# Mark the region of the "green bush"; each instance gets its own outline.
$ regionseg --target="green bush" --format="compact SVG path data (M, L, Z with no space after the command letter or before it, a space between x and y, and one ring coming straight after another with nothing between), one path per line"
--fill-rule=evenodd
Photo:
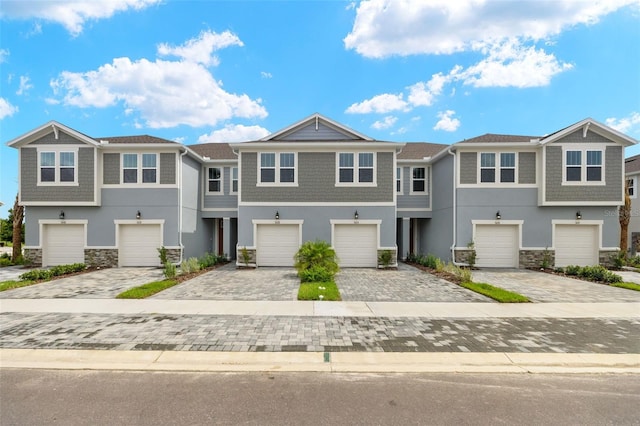
M411 263L417 263L417 261L419 257L417 254L413 253L407 253L406 258L406 262Z
M640 255L635 255L637 256L632 257L627 260L627 264L631 266L638 267L640 267Z
M432 269L436 269L437 263L439 259L435 256L431 254L429 254L425 257L423 257L423 261L422 265L428 267Z
M73 273L83 271L87 266L83 263L74 263L76 264L59 265L55 266L50 269L36 269L23 273L19 278L24 281L31 281L48 280L54 277Z
M315 265L307 269L299 272L300 281L304 283L309 282L329 282L333 280L334 274L325 268L319 265Z
M227 260L225 255L217 255L213 253L207 253L199 258L199 262L201 269L204 269L213 266L217 264L226 262Z
M159 248L157 248L158 253L159 253L160 262L163 266L164 265L167 263L168 259L168 253L167 249L163 246Z
M39 269L35 269L24 273L19 276L20 280L27 281L34 281L45 280L52 279L53 275L50 270Z
M177 266L170 262L166 262L164 265L164 269L163 272L164 276L168 279L172 279L176 277L177 271Z
M194 257L190 258L182 261L180 268L182 273L185 274L199 271L200 269L200 264L198 259Z
M605 283L614 283L623 281L622 277L610 271L606 268L600 265L590 266L585 266L583 267L575 265L570 265L564 268L564 274L572 276L577 276L585 280L594 281ZM557 270L562 268L558 268Z
M294 266L299 274L303 271L310 269L315 266L319 266L325 269L330 273L332 277L339 271L338 260L334 249L325 241L316 240L305 242L294 256Z
M575 265L567 265L564 270L567 275L574 276L578 276L582 267Z
M553 270L557 273L559 273L564 274L565 273L565 269L562 267L557 267Z
M612 255L612 261L615 268L616 269L621 269L626 265L627 259L626 252L621 250L620 249L616 255Z
M393 252L390 250L384 250L379 254L378 258L378 262L382 267L386 268L390 266L393 262Z
M10 266L13 264L10 258L0 257L0 267L3 267Z

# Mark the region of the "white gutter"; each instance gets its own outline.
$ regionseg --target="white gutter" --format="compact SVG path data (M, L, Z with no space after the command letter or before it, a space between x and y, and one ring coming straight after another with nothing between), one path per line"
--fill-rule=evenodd
M180 154L179 171L179 236L179 245L181 249L180 256L180 264L184 260L183 257L184 247L182 242L183 210L183 201L182 197L183 189L183 157L190 152L186 148L185 151Z

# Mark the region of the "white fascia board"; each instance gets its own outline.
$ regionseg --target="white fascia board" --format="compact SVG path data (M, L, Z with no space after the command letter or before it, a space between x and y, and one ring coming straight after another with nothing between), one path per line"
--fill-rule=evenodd
M93 139L64 125L52 120L30 131L7 142L6 145L10 147L19 147L32 142L50 133L55 131L55 128L62 130L77 139L87 144L95 146L100 146L100 143Z
M332 152L348 150L365 151L370 151L375 148L378 151L396 151L404 147L405 143L387 142L365 142L361 141L323 142L312 141L304 142L253 142L235 143L229 144L232 149L239 151L245 150L256 151L256 150L263 151L269 150L274 151L299 151L322 152Z
M540 144L543 145L556 141L577 130L586 126L592 131L617 143L624 146L631 146L637 144L638 141L622 133L591 118L586 118L544 139Z

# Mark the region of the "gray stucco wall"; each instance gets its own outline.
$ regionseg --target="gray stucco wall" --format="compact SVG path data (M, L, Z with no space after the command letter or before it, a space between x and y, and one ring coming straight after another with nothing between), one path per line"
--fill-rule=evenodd
M237 194L231 194L231 170L233 166L218 166L223 168L223 194L207 194L208 176L208 170L206 166L204 170L202 182L202 186L204 193L204 208L229 209L229 211L238 208L238 199ZM233 217L237 217L237 213L233 213ZM214 217L223 217L218 215ZM224 217L230 217L228 214Z
M432 218L419 221L418 236L419 245L418 252L422 254L432 254L444 260L450 260L450 246L452 245L453 231L453 208L453 184L454 178L453 173L454 159L451 155L447 155L431 166L434 185L432 190L433 204Z
M78 185L64 185L58 186L54 185L38 186L38 155L36 147L21 147L20 164L21 179L20 184L21 200L25 202L35 201L46 202L93 202L95 198L95 182L94 172L95 168L94 155L94 148L88 147L78 147L78 157L76 163L76 169Z
M212 251L213 237L213 220L207 220L203 219L200 209L202 182L200 178L201 166L197 161L188 156L182 156L182 232L183 258L198 257L209 251Z
M426 178L425 183L426 192L425 195L416 194L410 195L412 179L411 166L402 166L402 195L398 194L397 197L397 207L401 209L420 209L431 208L430 199L431 167L421 164L420 165L416 164L415 167L425 167ZM398 217L407 217L407 215L411 215L411 217L430 217L430 213L422 211L398 211Z
M278 207L241 207L238 222L238 245L243 246L254 246L252 219L258 219L273 220L276 210L280 213L280 220L304 220L302 227L302 242L319 239L331 243L331 227L330 220L352 220L356 209L359 215L359 220L382 220L380 227L380 244L384 247L394 247L396 243L395 235L396 227L395 207L362 206L358 207L338 207L334 206L328 207L299 207L282 206Z
M548 206L538 207L537 202L537 188L504 188L500 189L480 188L458 188L458 205L457 212L458 222L456 247L465 247L472 239L472 220L495 220L496 213L499 209L502 220L523 220L522 237L521 246L539 248L552 247L552 220L575 220L576 211L580 210L583 220L603 220L603 247L617 247L619 240L619 225L617 220L616 207L562 206Z
M257 186L257 154L244 152L241 156L242 166L242 195L242 202L389 202L393 202L395 187L393 161L393 153L387 152L377 152L377 170L376 177L377 183L376 187L366 186L335 187L336 153L326 153L302 152L298 153L298 186Z
M563 201L604 201L621 202L624 190L622 186L623 151L621 146L606 146L604 163L605 167L604 174L606 185L561 185L564 171L562 146L546 146L546 176L545 181L546 201L552 202Z
M355 137L350 135L348 136L343 133L337 131L320 122L316 131L315 122L295 131L276 140L295 140L300 141L311 140L318 141L341 140L356 139Z

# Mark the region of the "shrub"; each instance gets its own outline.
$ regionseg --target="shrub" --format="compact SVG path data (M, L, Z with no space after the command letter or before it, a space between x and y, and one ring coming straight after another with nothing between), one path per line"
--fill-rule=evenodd
M315 240L317 241L308 241L303 244L295 255L294 258L295 262L294 266L299 274L303 271L311 268L315 266L321 266L334 276L337 273L339 269L337 261L338 261L335 251L326 241Z
M170 279L175 278L176 274L177 274L177 270L176 266L172 263L171 262L167 262L164 264L164 268L163 273L166 278Z
M157 250L159 254L160 262L163 266L164 265L168 262L168 253L167 249L163 246L157 249Z
M567 265L564 270L567 275L573 276L577 276L580 272L581 267L576 265Z
M564 274L565 273L565 269L562 267L557 267L553 270L557 273L559 273Z
M551 256L550 251L546 247L544 251L543 250L543 255L541 264L541 268L546 269L550 268L551 264Z
M242 262L246 265L244 266L248 266L251 260L251 257L248 250L246 246L241 248L241 254Z
M635 255L637 256L632 257L627 260L627 262L630 266L639 267L640 265L640 255Z
M613 264L616 269L622 269L626 264L626 254L623 250L619 250L617 254L612 256L612 260Z
M474 267L476 262L476 258L477 254L475 250L475 246L473 241L472 241L467 244L467 246L470 250L469 254L467 258L467 262L470 268Z
M0 257L0 267L12 266L12 263L10 258Z
M381 266L385 268L389 267L392 263L393 259L393 252L390 250L384 250L379 254L378 258L378 262Z
M57 276L69 274L82 271L87 268L84 263L76 263L74 264L60 265L52 267L50 270L52 276Z
M325 268L319 265L315 265L307 269L299 272L299 275L301 282L329 282L333 280L334 274L329 271Z
M431 254L428 254L424 259L424 266L428 267L432 269L436 269L439 259L435 256Z
M418 257L418 255L414 253L407 253L406 258L406 262L411 263L417 263Z
M197 258L193 257L190 258L182 261L180 268L182 273L185 274L199 271L200 269L200 264Z
M50 270L39 269L35 269L24 273L19 276L20 280L27 281L34 281L45 280L52 279L53 275Z
M226 255L218 255L211 253L207 253L199 259L200 269L204 269L217 264L226 262Z
M439 272L443 271L445 268L445 264L441 259L437 258L436 257L435 264L435 270Z

